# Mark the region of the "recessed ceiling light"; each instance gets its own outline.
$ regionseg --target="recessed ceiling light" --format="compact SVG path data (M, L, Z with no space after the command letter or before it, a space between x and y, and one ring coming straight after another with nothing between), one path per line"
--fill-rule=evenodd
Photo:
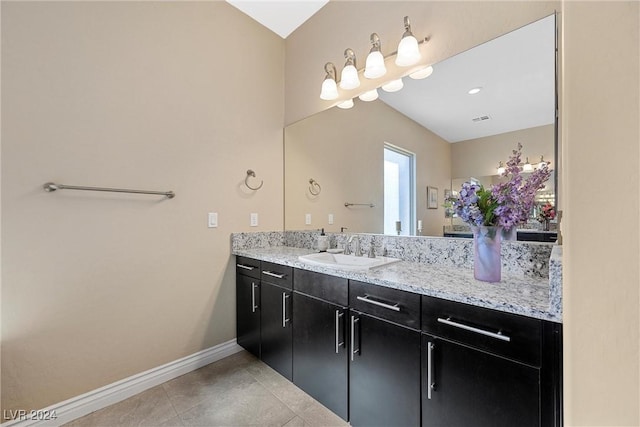
M482 89L482 87L477 87L470 89L468 92L468 94L473 95L479 93Z

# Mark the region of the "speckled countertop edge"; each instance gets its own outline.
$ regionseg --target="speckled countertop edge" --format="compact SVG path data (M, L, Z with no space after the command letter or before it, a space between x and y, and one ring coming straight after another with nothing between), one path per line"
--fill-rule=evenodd
M299 260L298 256L318 252L313 250L283 246L255 249L234 249L233 254L281 264L297 268L407 291L529 317L561 323L562 319L561 302L559 311L550 294L550 283L548 279L534 278L515 275L504 274L500 283L488 283L475 280L473 276L473 270L469 268L455 268L404 261L362 272L341 270L306 264Z

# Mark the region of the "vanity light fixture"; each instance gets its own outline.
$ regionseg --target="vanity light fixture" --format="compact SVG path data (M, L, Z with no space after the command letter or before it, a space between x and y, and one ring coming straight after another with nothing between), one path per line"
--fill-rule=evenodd
M395 62L396 65L404 67L414 65L420 61L421 57L417 39L412 35L409 17L405 15L404 20L404 24L405 32L403 33L402 38L398 46Z
M532 172L534 169L531 163L529 162L528 157L527 157L525 162L522 168L523 172Z
M338 104L337 105L338 108L345 109L349 109L353 107L354 105L353 99L349 99L347 100L342 102Z
M540 162L538 163L537 168L540 169L546 167L550 164L550 162L546 162L543 158L543 156L540 157Z
M410 78L415 79L423 79L429 77L433 72L433 68L432 66L428 66L424 68L416 71L410 74L409 75Z
M380 39L377 33L371 33L370 39L372 47L366 59L366 63L364 73L364 77L368 79L375 79L384 76L387 70L386 69L383 56L381 52L381 44Z
M478 93L482 90L482 87L477 87L470 89L467 94L474 95Z
M355 54L353 50L348 47L344 52L344 56L346 60L345 65L341 73L340 88L348 90L354 89L360 86L360 81L358 76L358 72L356 66L356 58Z
M401 78L399 79L393 80L381 86L382 89L387 92L396 92L403 88L404 84Z
M338 98L338 93L337 89L336 78L337 74L335 65L331 62L327 62L324 67L326 74L325 78L323 82L321 91L320 98L324 100L334 100Z
M502 161L499 161L498 167L497 170L498 175L503 175L505 173L506 169L504 166Z
M377 89L372 89L374 90L367 91L359 95L359 99L366 102L374 101L374 100L378 99L379 95Z

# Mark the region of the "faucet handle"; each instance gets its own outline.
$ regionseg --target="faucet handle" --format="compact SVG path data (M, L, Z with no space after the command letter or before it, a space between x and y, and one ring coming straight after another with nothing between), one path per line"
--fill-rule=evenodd
M375 247L373 242L372 240L368 253L368 257L371 258L375 258L376 256L375 251Z

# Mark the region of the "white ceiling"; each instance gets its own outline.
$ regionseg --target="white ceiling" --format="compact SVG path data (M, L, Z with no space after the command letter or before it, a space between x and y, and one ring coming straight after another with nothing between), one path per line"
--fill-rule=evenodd
M380 90L380 99L449 142L455 142L555 123L555 16L550 16L476 47L432 66L434 70L431 76L423 80L403 79L405 87L400 92L388 93ZM483 87L477 95L468 95L468 90L475 87ZM489 120L473 122L473 118L489 115Z
M278 1L262 0L264 1L256 0L251 1L243 0L226 0L227 2L277 34L284 39L309 18L325 5L330 0L284 0Z

